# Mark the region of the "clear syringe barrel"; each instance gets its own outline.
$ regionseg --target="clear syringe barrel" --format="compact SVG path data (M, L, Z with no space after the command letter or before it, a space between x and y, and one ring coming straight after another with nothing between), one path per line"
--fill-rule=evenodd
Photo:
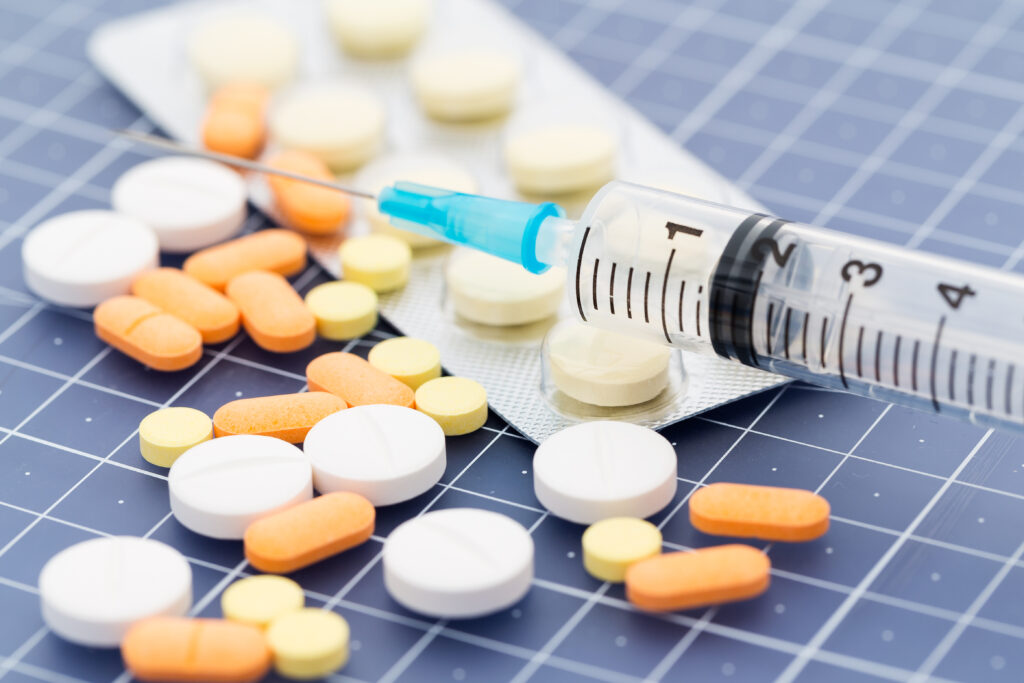
M779 374L904 405L962 417L983 425L1024 430L1024 277L765 215L616 181L602 189L589 204L566 246L571 306L581 320L608 329L697 352L712 353Z

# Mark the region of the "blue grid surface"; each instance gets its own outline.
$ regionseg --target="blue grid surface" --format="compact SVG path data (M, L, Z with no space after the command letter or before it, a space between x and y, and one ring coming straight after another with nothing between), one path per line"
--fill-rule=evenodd
M774 564L771 589L749 602L665 615L642 614L628 606L621 587L600 583L582 571L578 527L547 515L532 493L531 444L494 416L475 434L449 439L449 465L440 485L413 501L379 510L377 534L360 548L296 573L311 604L339 611L353 626L352 659L337 681L632 681L636 680L821 681L917 680L1014 681L1024 680L1024 449L1018 439L877 402L802 385L789 385L665 429L680 457L679 492L674 503L652 520L663 529L666 549L687 549L722 542L692 529L686 503L696 487L719 480L803 487L821 492L833 503L832 528L822 539L806 544L761 544ZM508 7L672 136L781 216L1024 273L1024 3L989 0L801 0L505 0ZM30 295L21 278L20 249L25 232L48 216L75 209L106 207L112 181L144 157L109 144L108 128L152 126L87 64L83 47L92 28L145 4L127 0L0 0L0 679L7 681L127 681L118 653L76 647L53 635L41 622L36 585L41 565L58 550L96 535L131 534L156 538L183 551L195 572L195 614L218 616L221 590L250 571L239 544L201 538L182 528L169 513L164 472L139 458L135 430L141 416L164 405L190 405L209 412L233 398L301 390L306 361L338 347L364 354L374 342L397 333L385 323L364 339L342 346L321 341L305 352L286 356L267 355L244 336L208 350L200 364L179 374L152 373L95 340L89 312L55 308ZM397 524L426 510L471 505L496 510L525 524L536 542L536 583L524 601L493 617L465 621L429 621L398 606L382 589L380 543ZM314 265L293 281L302 292L328 278ZM266 223L254 213L249 229Z

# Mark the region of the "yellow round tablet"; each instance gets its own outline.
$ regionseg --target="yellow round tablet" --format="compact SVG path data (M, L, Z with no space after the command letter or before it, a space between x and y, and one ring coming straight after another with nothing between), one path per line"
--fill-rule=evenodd
M347 340L359 337L367 333L375 327L377 320L377 295L371 288L357 282L328 282L315 287L306 294L305 303L316 319L318 333L321 337L332 340Z
M487 398L485 389L474 380L460 377L441 377L424 383L416 390L415 397L416 408L434 419L442 428L444 434L450 436L466 434L479 429L487 419Z
M626 570L633 563L657 555L661 552L662 536L658 528L648 521L630 517L618 517L601 520L587 528L582 536L583 560L586 571L599 580L613 582L624 582Z
M275 669L282 676L298 679L314 679L321 678L342 668L348 660L349 627L346 621L336 613L314 608L306 608L280 616L273 620L266 631L267 642L273 654Z
M425 340L408 337L398 337L377 343L368 353L368 361L372 366L402 382L414 390L418 389L425 382L440 377L441 372L440 355L436 346Z
M372 234L348 239L341 245L339 252L344 279L368 286L376 292L387 292L403 287L408 280L412 254L410 246L405 242L393 236L382 234Z
M154 465L169 468L179 456L192 447L213 437L212 420L201 411L186 407L172 407L158 410L148 415L140 422L139 429L140 452L144 459Z
M301 586L293 580L278 575L258 575L242 579L231 584L222 594L221 606L224 617L229 620L253 625L263 628L276 618L282 615L300 610L304 607L305 597Z

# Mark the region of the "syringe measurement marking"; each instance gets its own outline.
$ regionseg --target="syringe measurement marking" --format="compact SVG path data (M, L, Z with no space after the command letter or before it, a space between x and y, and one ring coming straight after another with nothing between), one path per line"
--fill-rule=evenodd
M631 297L634 268L631 266L628 271L626 304L627 308L627 318L632 319Z
M686 285L686 281L682 279L680 286L680 290L678 304L678 326L680 333L684 332L683 315L683 305Z
M600 260L599 258L595 258L593 271L592 298L593 308L595 312L598 310L598 290L597 285Z
M880 367L883 333L880 329L877 334L876 341L874 365L875 375L876 382L881 382Z
M930 367L931 371L930 376L930 391L934 409L937 413L941 412L939 403L937 399L936 381L939 345L946 320L946 316L942 316L938 324L935 337L933 344L932 354Z
M957 360L957 349L952 349L950 357L950 361L948 375L948 393L950 402L955 402L955 387L954 383Z
M820 358L822 371L826 369L826 335L827 331L828 317L826 316L822 318L820 336Z
M848 297L841 322L839 334L838 355L838 367L841 380L844 388L849 388L845 373L844 351L846 327L853 296L851 293Z
M1012 392L1013 378L1015 370L1015 366L1011 363L1008 368L1007 372L1005 396L1005 411L1008 415L1012 415Z
M667 288L672 264L676 250L672 248L667 263L663 282L662 293L661 316L664 335L667 342L671 343L671 338L668 331L666 315L667 303ZM680 310L681 308L681 300L680 302Z
M858 378L863 378L862 365L862 351L864 332L864 327L860 326L858 335L856 351L856 370Z
M644 290L644 315L645 323L649 323L649 288L651 277L651 273L649 270L646 275Z
M610 314L615 315L614 287L615 275L617 263L613 262L611 268L609 287L609 300Z
M784 356L788 361L790 358L790 329L792 308L788 307L786 309L784 325Z
M699 338L701 335L701 318L700 314L701 310L701 302L703 289L703 285L698 285L698 293L695 312L696 324L696 333Z
M808 361L807 354L807 344L809 321L809 312L804 312L804 322L802 332L802 358L804 361Z
M893 362L893 369L894 387L899 388L899 372L900 350L902 337L901 335L897 335L895 342Z
M752 303L749 308L747 332L749 348L753 351L755 349L754 340L754 313L756 306L756 298ZM764 272L763 269L758 272L752 291L756 294L760 291L760 286ZM737 320L737 313L736 309L739 295L734 292L733 299L733 306L732 317L733 321ZM750 356L755 366L760 366L756 353L751 353ZM770 347L768 352L770 355ZM734 347L737 348L734 342ZM733 325L735 328L735 321Z
M973 407L974 401L974 386L976 363L977 358L975 354L971 354L968 366L968 375L967 396L968 406Z
M988 367L988 371L986 383L986 409L991 412L993 409L993 395L994 375L996 363L995 359L990 359Z
M774 312L774 302L769 302L769 305L766 316L766 330L765 334L766 348L766 355L770 356L772 352L771 325Z
M578 311L582 320L585 322L587 319L583 308L581 294L581 285L580 281L582 270L582 264L583 256L591 228L588 226L585 230L581 241L581 245L577 261L575 284L576 292L576 300L578 307Z
M920 345L920 340L915 340L912 355L912 389L915 394L918 390L918 377L917 373L918 369L918 364Z

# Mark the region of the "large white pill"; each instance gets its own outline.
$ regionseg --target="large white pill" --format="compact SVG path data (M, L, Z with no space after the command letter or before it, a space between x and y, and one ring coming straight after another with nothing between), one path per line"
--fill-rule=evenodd
M522 131L509 137L505 145L505 158L508 172L521 192L543 195L556 195L586 190L603 184L613 178L617 144L615 137L603 127L587 124L553 124Z
M533 576L534 543L527 530L517 522L496 512L470 508L455 508L429 512L406 522L395 529L385 541L382 558L385 586L392 598L407 608L425 615L442 618L468 618L486 615L508 607L520 600L529 589Z
M329 26L333 35L343 50L355 57L366 58L386 58L399 56L406 53L417 41L426 28L430 13L430 4L428 0L341 0L326 0L325 9Z
M38 578L43 620L59 636L78 644L95 647L118 647L127 629L135 622L152 616L184 616L192 605L192 574L187 561L177 550L161 542L133 537L104 537L81 542L67 548L50 558Z
M246 216L247 191L241 176L224 165L209 160L185 157L165 157L143 162L124 173L115 183L111 192L111 201L115 211L137 218L156 231L161 250L180 253L196 251L234 236L241 228Z
M491 50L471 50L438 54L422 57L411 68L411 79L413 88L422 107L428 115L438 120L456 122L476 121L495 117L508 112L514 104L521 71L518 61L508 54Z
M84 307L94 306L111 297L129 293L131 283L140 272L157 267L159 255L157 238L153 230L137 219L114 212L101 210L86 210L62 214L41 223L30 232L23 243L22 254L25 281L31 290L44 299L60 305Z
M188 54L193 65L210 90L234 83L255 83L274 88L292 79L297 71L299 60L298 42L293 32L271 17L258 12L236 11L207 18L192 31L188 43Z
M366 405L353 407L330 415L315 425L305 438L304 449L312 463L315 488L322 493L348 491L361 494L377 506L389 505L405 501L424 493L437 483L445 470L446 456L444 434L436 421L414 409L392 405Z
M481 324L503 326L526 324L547 318L556 313L564 295L565 272L564 268L553 268L542 274L534 274L517 264L474 250L461 250L452 256L446 271L448 288L457 313L464 318Z
M312 497L312 472L309 460L296 446L272 437L251 435L232 435L209 440L193 447L178 458L171 467L168 480L171 510L181 524L198 534L221 539L242 539L249 524L263 517Z
M625 422L595 421L571 426L549 437L538 447L533 460L535 494L538 499L553 515L574 522L588 525L611 517L632 517L645 518L658 512L670 503L676 491L677 459L671 444L654 430Z

